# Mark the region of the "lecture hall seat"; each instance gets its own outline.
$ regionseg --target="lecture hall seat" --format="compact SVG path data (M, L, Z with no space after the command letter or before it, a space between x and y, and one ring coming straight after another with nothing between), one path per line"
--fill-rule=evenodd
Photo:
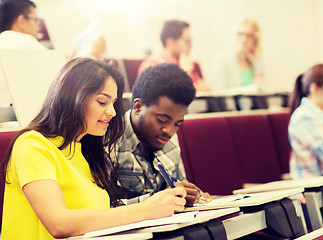
M220 118L186 119L182 124L179 133L179 139L182 151L185 151L184 156L184 162L188 162L192 182L198 186L204 191L206 191L213 195L230 195L234 189L242 188L243 184L243 180L238 166L236 152L234 148L232 135L228 124L225 119L220 117Z
M236 152L238 159L239 168L240 168L244 183L265 183L273 181L281 180L281 172L278 160L278 156L269 122L266 115L256 115L230 116L226 117L230 127Z
M274 142L275 143L278 155L278 158L282 174L286 174L289 173L289 165L290 155L291 149L288 136L288 128L290 117L290 113L288 112L284 112L286 113L269 113L267 116L269 120L269 122L271 126Z
M137 77L138 69L143 60L144 59L123 59L123 61L125 68L129 85L130 91L131 91Z
M17 132L15 131L12 131L8 132L0 132L0 163L2 163L4 156L12 139ZM5 184L3 180L2 173L2 171L0 171L0 201L1 205L0 210L0 218L1 216L0 223L0 229L1 231L2 221L3 201L4 194L4 190Z
M181 127L178 128L177 133L180 147L181 151L181 157L184 165L186 176L186 177L188 181L193 183L194 181L193 177L192 176L192 171L189 160L187 151L186 151L183 129L182 125Z

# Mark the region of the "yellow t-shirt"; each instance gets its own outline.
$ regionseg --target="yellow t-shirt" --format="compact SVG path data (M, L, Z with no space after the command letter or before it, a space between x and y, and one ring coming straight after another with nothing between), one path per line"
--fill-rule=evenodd
M54 239L48 232L38 218L29 204L22 190L23 185L33 181L48 179L57 181L64 195L66 205L71 209L106 209L110 208L110 199L108 193L96 185L90 171L89 165L83 156L81 150L81 143L75 142L75 143L60 151L57 147L63 142L63 137L50 138L46 138L38 132L34 131L30 131L21 135L15 142L10 160L7 174L10 184L6 184L5 189L1 238L4 240L24 239L25 240L43 240ZM70 146L72 147L70 154Z

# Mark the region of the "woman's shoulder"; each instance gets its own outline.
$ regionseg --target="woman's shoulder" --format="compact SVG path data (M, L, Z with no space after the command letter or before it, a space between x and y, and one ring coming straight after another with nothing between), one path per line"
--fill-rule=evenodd
M33 145L33 146L38 145L52 145L52 143L49 138L45 137L44 135L39 132L34 130L30 130L23 133L18 137L15 143L16 146L21 145L21 144L30 146Z

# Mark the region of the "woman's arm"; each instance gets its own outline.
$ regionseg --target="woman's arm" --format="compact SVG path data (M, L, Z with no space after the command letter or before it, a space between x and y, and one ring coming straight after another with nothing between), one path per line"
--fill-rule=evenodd
M56 238L65 238L73 236L81 235L87 232L107 228L136 222L151 219L170 216L176 211L181 211L184 209L186 192L183 188L178 188L168 189L157 193L147 200L141 203L109 209L102 210L98 209L69 209L66 205L63 194L57 182L53 180L38 180L28 183L23 187L23 191L29 203L43 224L52 236ZM176 196L181 195L181 197Z

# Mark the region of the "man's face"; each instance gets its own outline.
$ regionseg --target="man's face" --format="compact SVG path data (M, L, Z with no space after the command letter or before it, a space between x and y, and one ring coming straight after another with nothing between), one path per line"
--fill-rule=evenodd
M178 56L178 58L181 54L185 53L184 54L188 55L191 49L191 37L189 27L187 27L183 29L181 37L174 41L174 54Z
M138 115L139 120L138 121L137 128L135 131L138 137L142 142L144 146L148 146L152 150L154 151L162 149L164 146L176 132L178 128L184 120L184 116L187 110L187 107L183 105L174 103L173 101L166 97L160 97L157 103L148 107L142 104L142 108L139 110Z
M34 7L30 7L30 11L28 15L23 17L25 18L25 20L23 25L23 29L24 33L29 34L35 37L36 38L38 38L38 32L40 31L39 20L38 15L37 17L36 11Z

